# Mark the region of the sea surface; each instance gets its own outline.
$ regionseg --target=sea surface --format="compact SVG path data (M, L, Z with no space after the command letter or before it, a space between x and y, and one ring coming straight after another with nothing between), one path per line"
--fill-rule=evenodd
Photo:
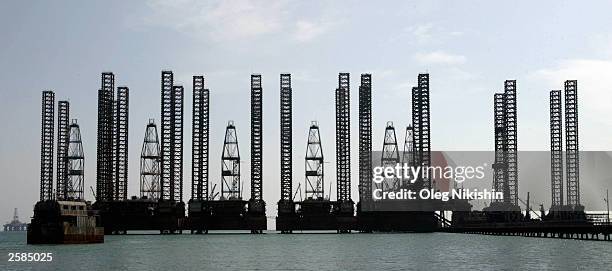
M104 244L72 245L26 245L26 232L0 232L0 270L157 270L172 271L195 270L612 270L612 242L474 235L442 233L370 234L336 234L330 233L280 234L271 231L260 235L236 233L210 233L206 235L178 235L134 234L119 236L106 236ZM8 262L8 254L12 252L52 252L52 262Z

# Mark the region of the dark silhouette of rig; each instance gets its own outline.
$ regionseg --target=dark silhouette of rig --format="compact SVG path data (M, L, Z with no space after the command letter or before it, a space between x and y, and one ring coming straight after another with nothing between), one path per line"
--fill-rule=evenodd
M610 238L610 224L595 223L580 202L577 80L565 81L565 155L566 199L563 187L562 99L560 90L550 91L551 173L552 206L537 219L532 219L528 192L525 213L520 206L518 173L517 96L516 80L505 80L503 93L494 93L494 156L492 189L503 192L503 198L496 199L481 211L474 211L467 200L452 199L447 202L433 199L405 200L381 200L373 197L373 192L399 189L440 191L450 189L429 174L413 176L415 182L407 182L397 178L388 178L380 184L373 182L373 164L379 157L373 157L372 140L372 74L361 74L358 95L358 203L354 202L351 194L350 73L339 73L335 96L335 134L336 198L332 201L330 188L326 193L323 147L317 120L312 122L309 130L304 163L304 198L297 199L302 183L294 190L292 86L291 74L280 74L280 198L277 204L276 230L282 233L315 230L335 231L339 233L388 231L407 232L431 232L435 231L574 238ZM153 118L147 122L140 160L140 196L127 197L129 88L115 86L115 75L110 72L102 73L98 100L96 180L95 200L92 213L104 227L105 234L124 234L129 231L152 230L170 234L187 230L194 234L207 233L211 230L244 230L259 234L267 229L266 204L263 198L263 100L262 74L252 74L250 84L250 167L250 198L244 198L237 125L229 119L226 129L221 156L221 182L216 184L209 183L209 142L210 92L202 75L193 76L191 198L185 204L183 192L184 87L175 84L173 71L161 71L161 111L159 129ZM57 189L53 194L53 144L54 92L45 91L43 95L40 200L35 213L42 215L57 201L84 201L83 165L84 157L78 123L69 124L69 102L58 102ZM431 139L430 75L423 72L417 76L417 84L412 90L410 123L406 126L403 151L399 149L394 122L387 122L380 160L381 165L393 166L398 164L427 168L434 164ZM452 211L450 219L445 216Z

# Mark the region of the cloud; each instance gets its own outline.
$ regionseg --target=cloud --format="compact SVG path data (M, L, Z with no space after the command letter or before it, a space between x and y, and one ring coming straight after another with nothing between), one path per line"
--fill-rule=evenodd
M165 27L199 38L204 38L218 42L254 39L263 35L280 34L287 38L302 42L309 42L330 31L339 21L329 15L327 10L323 10L320 15L305 17L295 3L285 0L271 0L265 1L243 0L210 1L182 0L172 1L150 0L145 15L137 19L136 25L147 27Z
M610 107L610 101L612 101L612 93L610 89L612 86L612 78L609 73L612 69L612 60L580 59L570 59L561 61L554 68L540 69L529 76L537 80L545 80L550 89L563 89L564 81L573 79L578 80L578 90L580 103L589 105L580 107L588 111L592 111L594 116L600 116L601 123L609 123L609 118L612 114L612 107Z
M416 41L420 43L424 43L429 42L432 38L432 31L434 27L435 26L431 23L425 23L427 24L423 24L407 27L407 31L412 34Z
M427 53L416 53L414 56L415 60L416 60L422 64L441 64L450 65L461 64L466 61L466 57L462 55L456 55L444 52L445 51L434 51Z
M287 2L280 0L265 1L265 5L254 1L244 0L210 1L185 0L173 1L150 0L148 4L150 11L142 20L143 25L154 26L163 26L170 27L178 31L196 36L208 37L214 40L235 40L255 37L263 34L274 33L281 30L284 22L287 18Z
M308 20L301 20L296 22L296 29L294 33L294 39L300 42L305 42L310 41L319 36L325 33L332 27L334 23L327 21L321 21L317 22Z

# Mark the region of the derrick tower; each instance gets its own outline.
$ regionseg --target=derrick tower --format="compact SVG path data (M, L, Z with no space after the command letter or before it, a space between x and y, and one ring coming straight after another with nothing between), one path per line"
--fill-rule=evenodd
M406 165L410 167L413 167L417 165L415 165L414 144L414 134L413 127L409 124L406 128L404 144L401 160L402 165ZM409 184L403 184L404 187L408 185Z
M155 200L160 199L161 194L160 171L160 148L157 127L153 119L150 119L146 127L141 153L140 162L140 197Z
M382 151L381 162L382 167L394 167L400 163L400 159L395 130L393 123L389 121L386 126L385 131ZM382 184L376 184L380 189L398 191L401 185L398 176L389 179L385 179Z
M305 177L306 181L305 192L306 199L324 199L324 159L320 136L319 127L317 122L313 121L309 129L305 160Z
M64 194L66 199L84 200L84 154L82 141L80 127L76 119L73 119L69 127L68 146L66 161L67 159L67 176L65 190Z
M226 128L222 156L222 169L221 176L222 180L221 193L221 199L228 200L237 200L241 199L240 165L240 158L237 137L236 129L233 121L229 121Z

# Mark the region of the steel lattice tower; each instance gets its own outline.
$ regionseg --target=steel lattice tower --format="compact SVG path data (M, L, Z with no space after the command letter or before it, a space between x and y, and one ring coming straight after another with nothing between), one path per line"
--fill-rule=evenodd
M351 201L350 188L350 106L350 77L349 73L340 73L338 77L339 85L335 92L336 108L336 146L337 190L337 201Z
M159 199L161 194L160 171L161 171L160 164L160 148L157 127L153 119L150 119L146 127L144 139L141 153L140 164L140 194L141 198L147 197L147 198L155 200Z
M115 168L114 172L115 176L114 189L115 187L114 200L127 200L128 164L128 145L129 101L129 89L126 87L118 87L117 90L115 115L114 132L115 160L114 164Z
M69 101L58 101L58 118L57 141L57 163L56 198L59 200L67 200L68 185L67 183L68 175L68 159L67 161L69 142Z
M561 206L564 204L563 191L563 152L562 119L562 111L561 90L552 90L550 93L550 141L551 163L551 178L552 206Z
M423 167L428 168L431 166L430 129L430 105L429 78L429 74L418 74L418 87L419 95L418 99L419 103L419 112L418 116L420 117L419 124L419 145L418 143L420 157L419 161ZM428 188L435 188L435 183L432 183L432 179L428 173L423 180L423 184Z
M420 98L420 92L418 87L412 87L412 112L413 134L413 143L414 155L413 153L414 161L414 166L421 166L422 156L422 150L420 146L421 141L420 140L421 131L420 126L421 119ZM418 177L417 182L419 187L424 187L420 176L416 176Z
M209 90L204 88L204 76L193 76L193 98L192 139L192 194L190 198L200 200L208 200L209 194L208 190L209 186L208 179L208 159L209 115Z
M55 104L55 95L53 91L42 91L42 116L41 127L41 156L40 189L40 201L51 200L53 197L53 162L54 132Z
M161 159L161 200L174 200L173 177L173 168L172 164L173 150L173 121L174 117L173 102L173 73L170 71L162 71L161 80Z
M114 73L106 72L101 75L101 88L98 93L97 151L96 196L96 201L109 201L114 200L114 178L113 173L114 135Z
M359 193L360 201L367 200L371 200L372 192L372 107L371 74L361 74L361 84L359 88Z
M415 163L414 142L414 134L413 127L409 124L406 128L404 144L404 148L402 154L401 161L402 165L406 165L410 167L416 167ZM410 183L405 183L404 182L403 187L407 187ZM406 175L411 174L410 170L409 169L408 174L404 174Z
M173 111L172 144L172 173L173 171L172 177L173 191L172 193L174 201L183 202L183 106L184 90L182 86L173 86Z
M183 171L182 163L183 159L183 104L184 90L182 86L175 86L173 83L173 73L170 71L162 71L161 84L161 180L162 186L161 195L161 199L178 202L182 202L183 181L182 183Z
M385 131L382 151L381 162L381 167L394 167L399 164L400 160L399 152L395 130L393 123L389 121L386 126ZM385 184L388 191L389 190L398 191L401 185L400 180L397 176L389 179L385 179L383 183L380 184L385 191Z
M414 131L412 126L408 125L406 128L404 144L404 148L402 154L401 162L402 164L406 164L409 166L415 166L414 147Z
M505 80L504 85L505 113L506 131L506 137L507 143L506 147L507 177L506 181L508 186L510 199L511 203L518 206L518 170L517 134L516 85L516 80Z
M306 180L305 193L306 198L319 199L324 199L324 158L320 136L319 127L316 121L313 121L310 127L308 136L305 160L305 176Z
M567 80L565 83L565 122L566 144L566 161L567 195L567 204L573 206L579 206L580 204L579 159L579 148L578 125L578 111L577 80Z
M84 154L79 124L78 124L76 119L73 119L69 127L69 134L67 158L67 176L65 197L68 199L84 200Z
M291 74L281 74L280 77L280 142L280 169L281 177L281 201L292 201L292 97Z
M222 170L221 175L222 179L221 194L221 198L226 200L231 199L241 199L240 164L240 158L237 137L237 133L233 121L229 121L226 128L222 156Z
M507 184L507 165L505 152L507 147L506 132L507 132L506 127L505 98L503 93L494 93L494 127L495 161L493 165L494 174L493 187L496 191L503 191L504 196L503 201L506 202L510 202L509 191ZM501 201L498 198L496 201Z
M258 201L262 200L262 185L263 165L262 161L263 157L263 111L262 107L263 103L262 79L260 74L253 74L251 77L251 196L250 201Z

